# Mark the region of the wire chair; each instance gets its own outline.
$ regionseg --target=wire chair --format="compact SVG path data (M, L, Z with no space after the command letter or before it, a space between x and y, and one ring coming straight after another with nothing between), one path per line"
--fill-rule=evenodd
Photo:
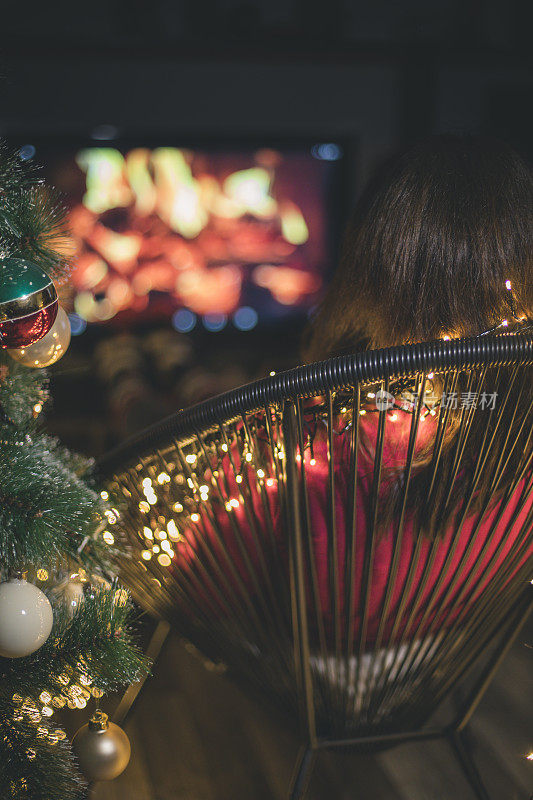
M304 743L288 794L292 800L305 796L316 754L327 747L377 748L447 736L478 798L489 798L464 739L465 726L532 607L531 556L533 549L532 390L533 334L521 332L425 343L357 353L301 367L244 386L175 414L116 448L98 466L116 508L128 553L121 561L122 576L141 606L172 624L210 658L221 661L300 720ZM435 724L444 705L460 684L469 688L449 720ZM398 440L396 431L403 430L391 467L389 442Z

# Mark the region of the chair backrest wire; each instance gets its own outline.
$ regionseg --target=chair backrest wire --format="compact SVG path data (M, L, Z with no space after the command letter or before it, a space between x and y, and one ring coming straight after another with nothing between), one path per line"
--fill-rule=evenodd
M421 725L492 646L507 634L530 582L533 545L533 398L532 394L533 334L525 332L419 344L345 356L292 370L235 390L172 416L111 452L98 466L116 503L129 555L120 565L124 580L143 607L170 620L206 654L240 671L250 682L299 714L310 739L386 731ZM470 400L461 406L443 402L456 394ZM440 400L428 400L428 392L439 386ZM409 407L398 406L400 389Z

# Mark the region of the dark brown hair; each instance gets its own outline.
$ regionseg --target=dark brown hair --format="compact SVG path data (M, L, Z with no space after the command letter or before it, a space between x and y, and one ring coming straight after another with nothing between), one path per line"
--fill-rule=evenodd
M310 361L354 351L363 347L376 348L449 336L478 335L499 325L505 318L520 328L522 318L530 318L533 307L533 282L531 250L531 228L533 205L533 180L528 166L506 145L491 140L444 136L432 138L389 162L372 181L359 201L345 238L341 262L329 290L307 332L305 356ZM433 483L429 454L420 453L416 459L407 502L427 533L442 532L463 501L465 476L472 481L478 456L488 436L487 414L477 409L469 426L463 461L464 475L448 494L447 483L454 470L456 433L462 412L452 410L439 464L441 480ZM500 369L487 372L487 383L502 401L512 387L514 400L504 406L502 423L486 461L470 511L482 508L495 491L501 496L517 476L522 459L530 453L531 423L527 424L533 402L533 388L525 377L521 388L514 387L511 371ZM383 529L398 512L403 473L401 468L381 514ZM508 446L508 431L518 431L496 488L491 480L499 458ZM362 430L361 447L373 448Z
M387 163L374 178L359 201L346 234L340 264L328 292L308 330L304 356L310 361L356 349L360 346L380 347L436 338L448 333L454 336L479 334L509 317L530 316L533 306L531 235L533 188L531 171L521 158L505 144L488 139L441 136L429 139ZM506 280L511 282L512 292L506 288Z

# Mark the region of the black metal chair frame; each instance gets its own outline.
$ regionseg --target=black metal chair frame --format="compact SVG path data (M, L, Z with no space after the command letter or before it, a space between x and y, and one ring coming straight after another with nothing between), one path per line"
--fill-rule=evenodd
M234 390L173 415L129 440L106 456L98 465L100 476L117 489L117 477L130 465L155 452L160 454L169 443L185 444L196 437L216 430L221 424L244 418L246 414L276 406L282 409L282 432L286 450L291 453L297 453L299 436L301 453L301 424L298 403L301 399L348 389L354 390L354 405L361 386L380 382L386 388L392 379L409 376L424 381L428 373L510 366L533 365L533 333L523 332L415 344L359 353L293 369ZM292 629L295 669L305 741L294 774L289 793L290 800L297 800L305 796L316 757L322 750L349 747L362 750L395 746L409 742L447 739L476 795L481 800L489 800L489 795L482 781L465 738L466 727L498 668L515 640L533 607L533 591L530 585L513 598L507 609L508 624L502 627L498 636L486 639L485 645L497 643L456 718L444 726L349 737L328 737L317 733L317 708L310 663L311 653L308 614L306 606L305 516L301 497L299 468L295 458L287 458L285 467L286 501L285 511L290 540ZM158 611L157 602L146 592L138 591L140 602L153 611ZM470 663L467 668L459 667L454 673L453 686L474 666ZM134 571L124 577L135 593L136 579Z

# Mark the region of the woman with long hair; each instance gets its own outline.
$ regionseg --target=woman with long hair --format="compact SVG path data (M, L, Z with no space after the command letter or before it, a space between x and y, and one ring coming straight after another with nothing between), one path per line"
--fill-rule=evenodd
M320 397L306 405L304 422L310 453L303 453L311 566L308 590L310 635L315 654L325 641L330 651L343 629L361 654L381 649L385 659L409 640L434 648L446 626L451 626L498 577L499 568L517 553L509 581L523 569L533 550L531 531L531 421L533 389L529 380L517 381L513 369L500 368L460 377L452 387L438 376L426 376L434 399L426 405L415 434L406 497L406 466L416 406L416 387L390 383L387 394L395 408L379 432L383 415L376 412L376 387L367 387L356 421L348 408L325 409ZM432 138L387 163L362 195L347 231L340 266L306 334L304 351L307 362L371 348L508 331L528 326L533 313L533 275L531 241L533 182L529 167L506 145L488 140L447 136ZM244 584L252 598L257 588L249 576L262 575L256 540L275 538L271 579L288 567L288 537L275 480L270 480L268 512L253 479L249 480L248 508L239 507L231 519L226 508L213 502L210 520L204 527L212 556L222 563L229 552L237 573L229 581L239 592ZM246 469L237 435L222 463L229 497L240 492L235 479ZM198 539L185 532L183 549L177 547L176 562L183 575L193 568ZM470 395L477 385L490 392L492 407L465 408L458 400L462 393ZM351 473L354 424L359 430L356 481ZM205 612L217 614L216 599L205 592ZM444 410L444 397L453 387L456 402ZM315 670L325 675L329 666L316 655ZM347 569L349 545L355 549L353 573ZM265 433L265 458L270 451ZM257 532L262 518L266 531ZM336 531L332 551L331 527Z

